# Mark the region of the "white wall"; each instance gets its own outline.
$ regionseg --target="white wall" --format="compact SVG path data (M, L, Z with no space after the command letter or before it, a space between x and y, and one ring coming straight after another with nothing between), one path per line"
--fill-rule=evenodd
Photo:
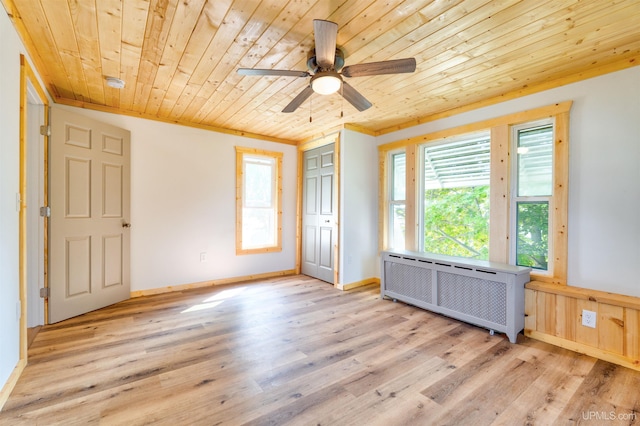
M63 106L58 106L131 131L131 290L135 291L278 271L295 269L297 159L295 146L264 141L143 119ZM283 251L278 253L235 256L235 145L283 152ZM201 264L199 255L206 251L208 261Z
M16 196L19 191L19 156L20 54L24 49L4 9L0 7L0 182L0 387L3 386L19 360L19 321L16 312L19 301L19 272L18 268L19 254L19 212L17 208Z
M570 117L570 132L568 284L575 286L640 297L640 65L632 68L494 105L382 136L376 141L381 144L406 138L569 100L573 101Z
M349 284L375 277L379 277L378 247L378 157L376 138L344 129L341 136L340 183L341 187L340 196L341 215L340 220L340 244L341 250L339 262L339 278L340 284Z

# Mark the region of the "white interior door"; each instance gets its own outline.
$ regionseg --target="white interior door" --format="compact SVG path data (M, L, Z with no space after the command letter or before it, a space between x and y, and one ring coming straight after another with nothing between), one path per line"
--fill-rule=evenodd
M303 154L303 210L302 227L303 231L302 242L302 273L331 283L334 281L334 247L336 242L335 227L335 211L336 199L335 176L335 144L331 144L308 151Z
M50 289L49 310L49 322L53 323L130 298L129 264L130 166L130 132L62 109L52 108L51 118L52 128L50 148L50 203L51 209L49 251L49 285Z

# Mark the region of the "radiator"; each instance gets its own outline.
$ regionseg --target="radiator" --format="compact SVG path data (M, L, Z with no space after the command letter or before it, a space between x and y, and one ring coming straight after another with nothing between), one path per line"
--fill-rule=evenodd
M489 329L492 334L496 331L505 333L511 342L515 344L518 333L524 329L524 286L530 279L530 268L520 267L506 264L425 253L420 253L405 251L387 251L382 253L381 296L402 301L409 304Z

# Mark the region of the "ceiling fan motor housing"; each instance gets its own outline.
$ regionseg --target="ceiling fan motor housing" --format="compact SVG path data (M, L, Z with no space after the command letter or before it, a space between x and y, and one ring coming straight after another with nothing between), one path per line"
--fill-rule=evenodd
M307 65L308 69L314 74L321 71L319 66L316 60L316 55L315 48L309 52L308 56ZM343 67L345 62L344 59L344 54L341 49L337 48L336 47L335 56L333 70L340 71Z

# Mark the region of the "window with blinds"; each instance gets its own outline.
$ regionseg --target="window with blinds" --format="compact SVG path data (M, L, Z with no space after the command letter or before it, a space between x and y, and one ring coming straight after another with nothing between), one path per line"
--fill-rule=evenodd
M422 197L420 220L421 250L427 252L487 260L489 256L489 206L490 172L490 132L484 132L476 134L465 135L446 142L421 145L421 189Z

